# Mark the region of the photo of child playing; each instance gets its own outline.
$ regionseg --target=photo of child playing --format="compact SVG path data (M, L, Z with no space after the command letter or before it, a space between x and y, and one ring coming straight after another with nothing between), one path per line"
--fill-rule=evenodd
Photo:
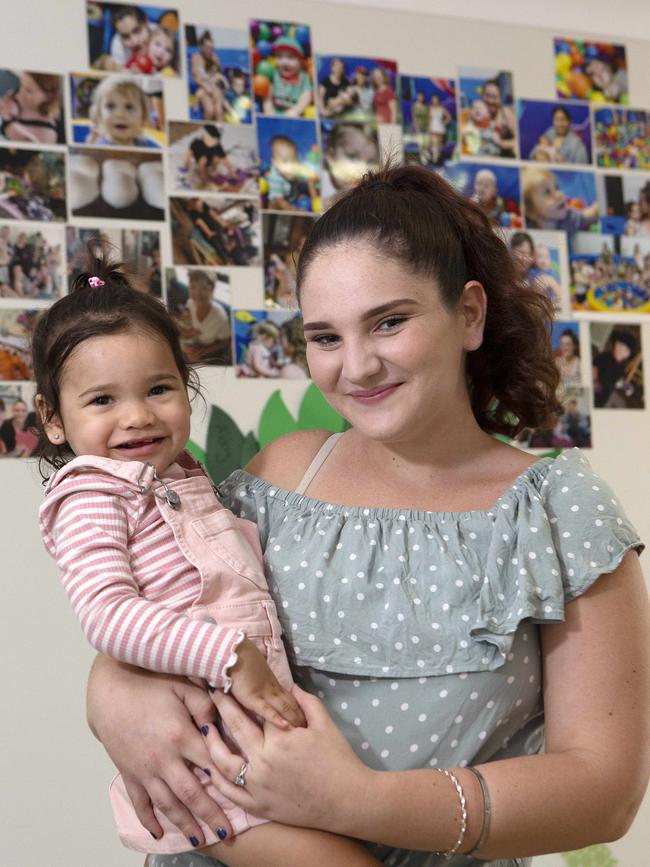
M650 239L614 236L586 233L579 233L573 236L570 260L571 274L571 296L573 309L609 314L616 313L650 314Z
M251 125L240 125L182 122L172 121L169 125L170 142L169 159L173 188L180 190L202 190L238 194L255 195L258 190L259 164L255 131Z
M589 107L581 103L564 102L560 104L547 101L517 100L517 110L521 158L541 162L576 164L591 164L591 139Z
M162 80L129 73L118 73L106 76L77 74L70 74L72 138L73 142L124 147L137 147L160 148L166 144L167 138L163 125L164 116Z
M609 323L590 323L590 339L592 350L592 371L595 407L611 409L641 409L645 408L643 360L640 325L613 325Z
M42 221L49 222L66 220L65 157L63 153L51 151L41 151L1 147L0 152L0 219L8 219Z
M629 102L626 54L625 46L608 43L558 37L554 40L556 92L558 97L565 99L577 99L598 102L609 102L625 105Z
M261 264L260 235L259 217L257 203L250 200L233 199L211 196L202 198L170 197L170 211L172 234L172 255L175 264L205 265L212 266L227 265L248 266Z
M179 18L177 11L166 8L86 1L89 56L89 63L92 68L114 72L127 70L146 75L179 76L178 24Z
M455 81L443 78L429 78L410 76L400 76L403 140L406 161L414 160L425 166L431 167L441 165L452 158L457 146L456 97Z
M321 138L323 145L322 197L325 208L335 195L352 187L368 171L378 170L380 152L377 128L374 124L350 121L321 121Z
M296 23L255 20L250 24L250 44L254 74L253 85L256 109L259 113L289 117L315 117L313 75L310 33L310 27Z
M190 119L224 122L231 124L250 124L252 119L251 77L247 33L243 31L195 25L186 25L185 29L190 115Z
M623 235L629 237L650 236L650 183L645 176L633 173L609 175L597 174L596 179L596 186L601 214L601 231L606 234Z
M243 378L306 379L309 375L306 359L306 342L304 336L301 317L295 313L273 310L236 310L233 315L235 339L236 363L238 367L238 376Z
M58 297L63 287L64 235L63 227L58 225L44 225L37 229L11 224L0 226L0 298L12 298L48 301Z
M66 142L63 118L62 85L62 76L46 73L17 71L6 69L0 69L0 140L50 144Z
M261 166L260 191L263 209L319 212L321 207L320 192L321 157L315 124L296 119L258 117L257 128Z
M514 100L512 73L504 71L461 69L459 82L460 104L460 126L461 150L464 155L513 158L517 156L517 135L515 117L513 109Z
M232 333L230 317L230 278L226 273L205 269L167 268L165 273L168 309L177 322L181 335L181 345L185 359L190 363L218 365L232 365Z
M305 240L314 223L313 217L284 214L263 213L262 218L262 230L264 257L265 306L273 308L297 308L298 304L296 294L296 262Z
M452 186L476 203L494 225L509 228L521 228L523 224L521 214L519 173L518 169L500 165L462 162L448 164L437 170Z
M597 223L600 211L596 198L595 179L593 173L549 169L526 166L521 169L521 181L526 223L528 228L555 229L572 233L588 229Z

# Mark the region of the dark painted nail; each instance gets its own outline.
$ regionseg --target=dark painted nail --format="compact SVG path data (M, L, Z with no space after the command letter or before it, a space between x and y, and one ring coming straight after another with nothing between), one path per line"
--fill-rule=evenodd
M224 840L228 835L227 836L227 832L224 827L219 827L216 832L220 840Z
M198 839L194 836L192 836L188 838L193 847L198 847L199 843Z
M150 831L151 836L156 840L158 839L157 835L155 834L153 833L155 832Z
M208 684L208 690L210 693L214 693L216 690L216 688Z
M203 735L206 736L207 736L209 732L209 728L207 725L203 725L200 730Z
M211 776L211 772L209 768L204 768L203 770L206 775Z

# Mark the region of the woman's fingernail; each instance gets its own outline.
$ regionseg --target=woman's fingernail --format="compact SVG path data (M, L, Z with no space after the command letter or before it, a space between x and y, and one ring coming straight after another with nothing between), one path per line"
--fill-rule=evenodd
M207 776L211 776L211 772L209 768L204 768L203 771Z
M154 832L150 831L151 836L156 840L158 839L158 837Z
M208 684L208 688L207 686L209 692L212 693L216 692L216 688Z
M226 829L222 827L219 827L216 832L220 840L224 840L228 835Z
M189 840L193 847L198 847L199 843L198 839L194 836L189 836Z
M206 736L208 735L209 731L209 729L208 725L203 725L200 730L203 735Z

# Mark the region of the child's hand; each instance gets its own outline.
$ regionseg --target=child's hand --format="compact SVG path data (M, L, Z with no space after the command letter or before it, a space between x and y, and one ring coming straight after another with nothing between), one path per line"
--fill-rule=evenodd
M231 693L241 705L280 728L287 729L289 725L306 727L306 720L300 707L291 693L284 690L269 667L263 655L249 638L245 638L237 648L238 661L230 670L232 681Z

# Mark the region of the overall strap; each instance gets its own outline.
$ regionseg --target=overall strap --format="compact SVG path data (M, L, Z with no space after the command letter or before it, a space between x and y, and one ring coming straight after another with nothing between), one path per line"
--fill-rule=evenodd
M295 489L296 493L300 494L304 494L311 483L342 435L342 433L334 433L325 440L313 459L300 482Z

